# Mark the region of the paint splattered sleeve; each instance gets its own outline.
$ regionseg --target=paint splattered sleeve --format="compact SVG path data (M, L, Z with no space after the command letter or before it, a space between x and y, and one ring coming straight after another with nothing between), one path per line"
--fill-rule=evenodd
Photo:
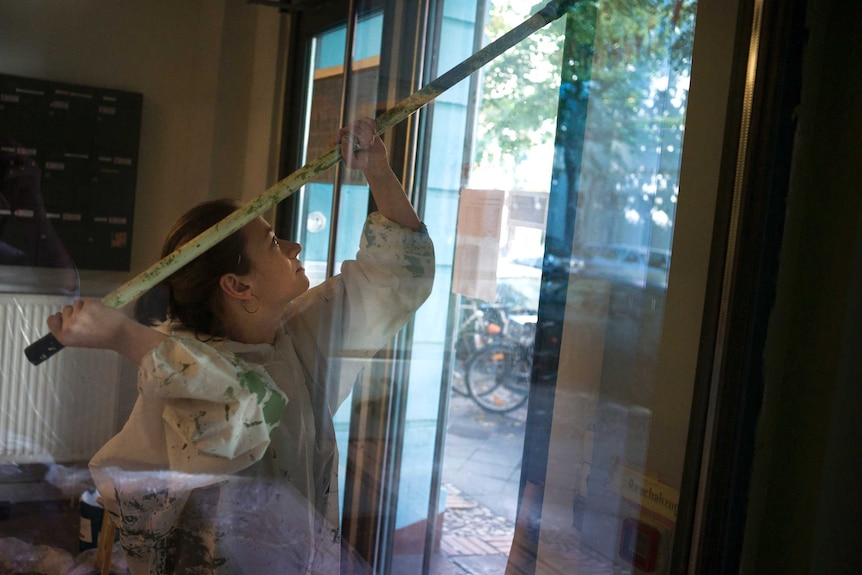
M398 225L379 213L372 213L365 223L356 259L343 262L341 274L309 291L295 302L286 324L288 331L298 336L293 339L299 356L317 382L325 382L330 408L334 411L348 395L359 372L373 355L393 338L431 293L435 270L434 246L426 229L414 230Z
M430 295L434 277L435 265L433 245L426 229L415 231L396 224L378 213L373 213L367 218L356 259L343 263L342 270L348 307L344 327L344 348L372 354L388 342Z
M277 426L288 399L260 366L252 366L230 353L221 353L206 343L182 337L170 337L144 358L140 368L138 384L140 395L161 399L164 403L162 418L171 470L193 473L233 473L259 460L269 443L271 431Z

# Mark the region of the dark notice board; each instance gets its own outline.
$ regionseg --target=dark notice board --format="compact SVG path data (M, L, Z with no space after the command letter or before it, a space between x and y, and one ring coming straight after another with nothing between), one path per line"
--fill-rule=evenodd
M142 94L0 74L0 265L62 267L69 257L79 269L129 271L130 263L142 104Z

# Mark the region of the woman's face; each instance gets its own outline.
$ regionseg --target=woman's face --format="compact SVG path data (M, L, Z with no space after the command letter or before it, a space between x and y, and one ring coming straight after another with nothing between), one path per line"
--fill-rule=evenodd
M298 255L301 250L301 245L297 243L278 239L269 224L262 218L258 217L243 228L245 243L245 254L250 260L250 271L241 279L251 287L251 292L257 297L261 308L273 312L280 313L294 299L308 289L309 281Z

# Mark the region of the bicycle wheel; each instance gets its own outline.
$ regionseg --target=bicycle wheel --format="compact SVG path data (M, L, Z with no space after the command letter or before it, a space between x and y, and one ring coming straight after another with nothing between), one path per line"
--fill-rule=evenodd
M500 328L495 325L493 327L489 326L485 326L481 331L477 330L473 330L462 333L456 342L455 347L455 361L452 382L452 390L458 394L464 396L469 396L470 394L466 381L465 374L467 361L480 350L492 343L498 337Z
M469 396L469 391L465 379L466 360L481 346L481 340L482 334L475 332L469 332L461 335L455 345L455 359L452 380L452 391L462 396Z
M528 397L531 365L528 357L523 350L509 346L493 345L480 350L469 359L466 368L466 381L469 392L479 406L491 412L502 413L512 411L525 403Z

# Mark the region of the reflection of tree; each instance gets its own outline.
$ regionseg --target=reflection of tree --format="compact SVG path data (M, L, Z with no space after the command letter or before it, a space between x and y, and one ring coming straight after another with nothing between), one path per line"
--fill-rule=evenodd
M595 37L596 7L595 2L579 2L574 5L566 20L561 80L556 137L557 155L554 166L553 185L565 193L552 193L550 198L547 228L546 251L549 255L568 257L574 231L576 192L582 168L584 136L586 130L587 108L589 101Z
M692 0L607 0L595 7L595 17L576 20L572 34L576 38L596 34L591 70L577 58L565 57L561 109L583 106L584 102L566 102L571 95L583 93L581 78L589 74L588 124L583 131L570 129L558 134L558 144L568 149L575 138L584 137L581 181L568 180L570 186L578 185L580 218L577 237L582 241L648 243L654 234L664 234L659 243L669 243L677 186L687 90L688 68L696 2ZM567 42L567 54L577 54L578 42Z
M552 24L537 31L487 65L483 70L482 101L478 131L477 153L479 164L510 165L523 160L530 149L538 144L548 143L553 139L556 110L556 95L560 84L559 69L562 51L563 31L560 26ZM518 0L492 0L486 34L490 40L499 37L525 16ZM542 0L528 12L534 13L548 2Z
M555 185L566 184L571 202L577 187L579 209L586 217L578 226L578 235L593 241L611 241L639 229L648 235L658 230L669 237L677 191L676 184L683 132L688 73L696 0L604 0L574 2L564 28L550 26L538 31L487 66L484 71L478 152L479 162L513 163L523 159L531 148L555 138L558 152L555 164ZM487 35L494 37L512 23L505 19L510 4L495 0L490 15ZM552 206L549 217L563 218L568 211L573 216L574 205ZM548 73L545 64L563 62L562 77ZM564 225L569 231L548 232L572 239L574 218ZM554 113L558 114L556 134L552 134ZM559 90L559 110L551 95ZM547 3L542 0L531 11ZM628 237L629 242L645 239Z

